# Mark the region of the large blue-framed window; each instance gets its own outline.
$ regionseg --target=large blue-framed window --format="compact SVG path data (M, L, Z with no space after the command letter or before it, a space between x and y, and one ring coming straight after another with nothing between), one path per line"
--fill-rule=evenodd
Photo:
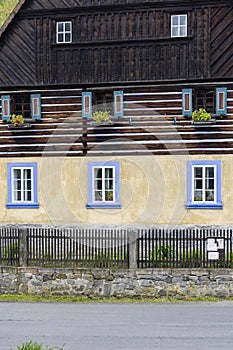
M38 172L36 163L8 163L8 199L7 208L39 208L38 197Z
M119 162L90 162L88 165L88 199L87 208L121 208L120 199L120 184L119 180L120 174L120 167Z
M200 208L213 209L222 209L221 192L221 161L217 160L194 160L188 162L188 177L187 181L188 189L188 198L186 208L196 209Z

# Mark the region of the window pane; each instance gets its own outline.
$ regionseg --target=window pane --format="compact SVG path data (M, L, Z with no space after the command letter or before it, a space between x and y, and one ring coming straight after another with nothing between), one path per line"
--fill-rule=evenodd
M172 16L172 25L178 25L178 16Z
M67 23L69 22L65 23L65 30L66 32L70 32L71 30L71 23Z
M203 171L202 167L195 167L194 170L194 177L197 178L202 178L202 169Z
M58 42L63 42L63 34L58 34Z
M102 168L95 168L94 171L94 175L96 179L102 179Z
M209 178L214 178L214 167L206 167L206 177Z
M180 36L186 36L186 27L180 27Z
M70 42L71 41L71 37L70 33L66 33L65 36L65 42Z
M102 201L103 199L103 192L101 191L95 191L94 200L97 201Z
M204 181L195 179L195 184L194 188L195 190L198 189L202 189L203 187L203 182Z
M95 180L95 186L94 184L95 188L94 186L95 190L102 190L102 180Z
M178 27L173 27L172 30L172 36L178 36Z
M214 191L207 191L206 189L205 196L205 201L214 201Z
M201 190L195 190L194 193L194 201L202 201L203 199L203 191Z
M58 23L58 32L63 32L63 23L61 22L62 23Z
M214 179L206 179L206 189L212 189L213 191L214 187Z
M182 15L184 16L180 16L180 25L186 25L186 16Z
M113 201L113 190L107 190L109 191L105 191L105 201Z
M113 168L105 168L105 178L113 178Z

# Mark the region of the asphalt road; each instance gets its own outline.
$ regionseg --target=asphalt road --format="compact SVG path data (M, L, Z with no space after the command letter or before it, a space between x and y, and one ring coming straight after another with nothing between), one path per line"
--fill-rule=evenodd
M154 349L165 350L233 350L233 302L227 301L213 303L119 303L115 304L105 303L30 303L0 302L0 350L14 350L25 341L32 340L50 346L55 345L60 346L65 344L65 350L150 350Z

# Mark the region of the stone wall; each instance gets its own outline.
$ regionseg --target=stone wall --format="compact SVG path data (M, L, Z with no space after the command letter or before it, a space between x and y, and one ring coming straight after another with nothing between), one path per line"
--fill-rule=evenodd
M0 294L15 294L26 293L31 295L60 296L85 296L108 297L147 298L170 297L182 298L187 297L216 297L221 298L233 296L233 270L201 270L179 269L168 270L164 269L130 270L90 269L56 269L0 267Z

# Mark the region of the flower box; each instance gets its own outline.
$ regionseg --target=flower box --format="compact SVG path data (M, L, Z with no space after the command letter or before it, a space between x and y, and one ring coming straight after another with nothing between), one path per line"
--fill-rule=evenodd
M206 121L200 121L202 120L196 121L195 121L190 122L194 125L209 125L214 124L216 123L216 119L210 119Z
M28 123L25 123L16 125L10 124L8 125L8 129L14 130L27 129L31 128L32 124Z

